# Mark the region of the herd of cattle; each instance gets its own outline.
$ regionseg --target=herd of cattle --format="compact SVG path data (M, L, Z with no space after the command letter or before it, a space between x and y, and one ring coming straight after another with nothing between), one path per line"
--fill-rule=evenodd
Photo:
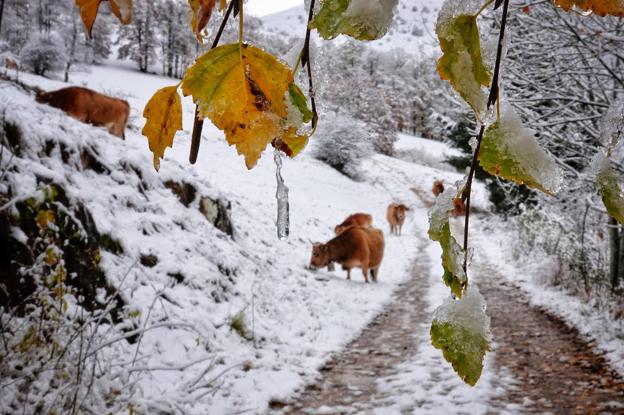
M315 269L326 267L330 271L334 271L334 263L340 264L343 270L347 270L347 279L351 280L351 268L361 268L365 283L369 283L369 273L373 282L378 282L379 268L384 256L385 245L383 232L379 229L372 226L373 219L371 215L366 213L356 213L349 216L334 229L336 236L325 243L313 243L312 252L310 263L310 268ZM406 218L406 212L410 210L405 204L392 203L388 206L386 216L391 234L401 235L401 230ZM454 201L454 210L450 213L455 216L465 215L465 207L462 199L457 197ZM444 191L444 186L442 180L435 180L433 185L432 192L436 197Z
M335 237L324 244L314 242L310 264L311 268L320 268L327 267L330 271L334 269L334 263L340 264L347 273L347 280L351 277L351 268L361 268L365 282L369 283L369 272L373 283L378 281L379 268L384 256L385 243L383 232L372 226L373 219L370 214L356 213L349 216L340 224L335 227ZM36 90L36 100L62 110L72 117L82 122L105 128L112 134L123 138L129 115L129 105L127 101L112 97L81 87L68 87L59 90L48 92ZM409 208L405 204L393 203L388 206L386 216L391 234L400 235ZM465 211L462 199L458 198L455 202L453 215L463 215ZM431 191L436 197L445 190L441 180L436 180Z

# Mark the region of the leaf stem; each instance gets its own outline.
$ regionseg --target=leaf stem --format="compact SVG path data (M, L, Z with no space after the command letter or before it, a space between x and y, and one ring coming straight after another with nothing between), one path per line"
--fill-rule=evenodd
M477 143L474 152L465 188L462 193L462 197L466 199L466 205L463 246L464 252L464 261L463 268L467 276L468 250L469 229L470 209L472 184L476 170L481 143L485 130L485 124L482 123L477 136ZM499 98L499 85L500 69L503 51L503 45L509 5L509 0L504 0L503 7L501 25L498 42L497 52L494 71L487 104L487 111L489 111L492 105L498 102ZM492 4L491 0L488 4Z
M199 114L199 106L196 105L193 129L192 134L192 140L189 160L191 164L195 164L197 160L201 139L201 135L203 127L203 119L200 119ZM213 49L217 47L226 25L229 18L235 5L240 0L231 0L225 14L214 40L210 49Z

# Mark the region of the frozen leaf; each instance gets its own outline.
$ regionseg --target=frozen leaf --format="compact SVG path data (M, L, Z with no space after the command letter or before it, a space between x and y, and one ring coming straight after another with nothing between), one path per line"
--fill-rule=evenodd
M322 38L327 39L332 39L341 34L348 35L359 40L374 40L383 37L386 33L391 23L398 0L323 0L320 8L311 23L311 28L316 28Z
M624 15L624 0L554 0L555 4L567 11L575 8L584 11L594 12L598 15L603 16L609 15L623 17Z
M558 191L561 181L561 174L553 158L541 148L536 139L533 131L525 127L520 119L510 106L504 106L499 119L485 130L479 154L479 160L481 167L489 173L542 191L551 195Z
M473 284L466 289L463 297L459 301L449 298L435 310L430 333L433 346L442 350L444 358L449 362L463 381L472 386L476 384L482 373L484 356L489 349L488 341L490 334L490 320L486 313L485 300Z
M146 123L141 133L148 138L149 146L154 156L153 161L154 167L158 172L160 165L160 161L164 156L165 149L172 146L174 137L177 131L182 129L182 110L181 99L177 91L178 86L169 86L161 89L155 93L145 107L143 115L146 119Z
M481 87L490 85L491 75L483 60L477 21L478 2L459 0L449 0L442 6L436 25L436 31L443 54L439 60L437 66L441 79L449 81L453 87L475 112L480 119L488 99Z
M294 106L303 114L309 111L302 101L291 103L289 92L294 84L293 74L290 69L273 56L257 48L243 44L241 49L238 43L220 46L201 56L191 68L187 71L183 80L183 91L185 96L192 95L194 101L198 104L200 116L209 118L218 128L224 131L227 140L230 145L235 145L239 154L244 155L246 164L249 169L255 166L263 151L269 143L274 142L277 147L292 157L298 154L307 142L307 136L298 132L301 124L294 124L290 112Z
M601 140L604 145L611 149L618 145L624 134L624 99L620 99L612 104L602 120L601 135Z
M624 224L624 195L618 181L616 173L612 167L608 158L601 154L598 154L594 161L594 170L596 174L598 190L609 215L618 221L619 223Z
M213 9L215 5L215 0L189 0L189 4L191 8L191 27L197 38L200 43L203 43L203 39L201 33L208 23L210 19Z
M76 0L76 4L79 9L82 19L90 37L91 35L93 25L97 16L101 0ZM132 14L132 0L110 0L111 9L123 25L130 23Z
M444 270L443 281L451 290L454 295L461 299L463 289L467 282L467 278L463 267L464 255L464 251L451 233L449 218L450 214L454 209L454 199L460 195L461 191L457 187L449 186L444 192L437 197L434 205L429 212L429 221L430 225L428 233L430 239L439 242L442 249L442 263Z

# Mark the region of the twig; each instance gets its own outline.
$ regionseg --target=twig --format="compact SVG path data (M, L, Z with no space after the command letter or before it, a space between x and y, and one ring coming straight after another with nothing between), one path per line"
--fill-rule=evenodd
M482 123L477 137L477 141L465 188L462 194L466 201L466 206L463 247L464 251L464 263L463 265L464 271L467 275L468 251L469 223L472 184L478 161L478 157L481 143L486 126ZM500 67L502 58L504 37L505 33L509 4L509 0L504 0L503 7L501 25L498 42L497 52L494 71L487 104L487 111L499 100L499 85Z
M204 121L199 116L199 112L200 110L199 105L196 105L192 135L192 140L189 161L191 164L195 164L197 160L200 144L202 130ZM240 0L231 0L225 14L214 40L210 49L213 49L217 47L228 20L235 5Z

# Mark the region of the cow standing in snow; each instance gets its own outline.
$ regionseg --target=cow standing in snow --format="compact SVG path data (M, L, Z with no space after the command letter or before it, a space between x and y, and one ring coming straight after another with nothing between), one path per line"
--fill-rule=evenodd
M370 214L362 213L356 213L349 216L340 224L335 227L335 234L338 235L340 234L350 227L355 226L363 227L368 228L372 226L372 217Z
M409 208L403 204L392 203L388 206L387 211L387 218L390 228L392 234L400 235L402 227L404 223L407 211L409 211Z
M358 267L361 268L365 282L368 283L369 270L373 282L377 282L380 264L383 258L385 244L383 234L381 230L373 228L364 228L356 226L352 226L326 243L317 243L313 244L312 254L310 264L311 268L321 268L329 265L335 262L341 264L343 269L347 271L347 279L351 279L350 273L352 268Z
M36 100L40 103L44 103L56 108L60 109L72 117L84 123L106 128L110 133L125 140L125 128L128 120L130 107L127 101L115 98L81 87L68 87L56 91L48 92L38 92Z

